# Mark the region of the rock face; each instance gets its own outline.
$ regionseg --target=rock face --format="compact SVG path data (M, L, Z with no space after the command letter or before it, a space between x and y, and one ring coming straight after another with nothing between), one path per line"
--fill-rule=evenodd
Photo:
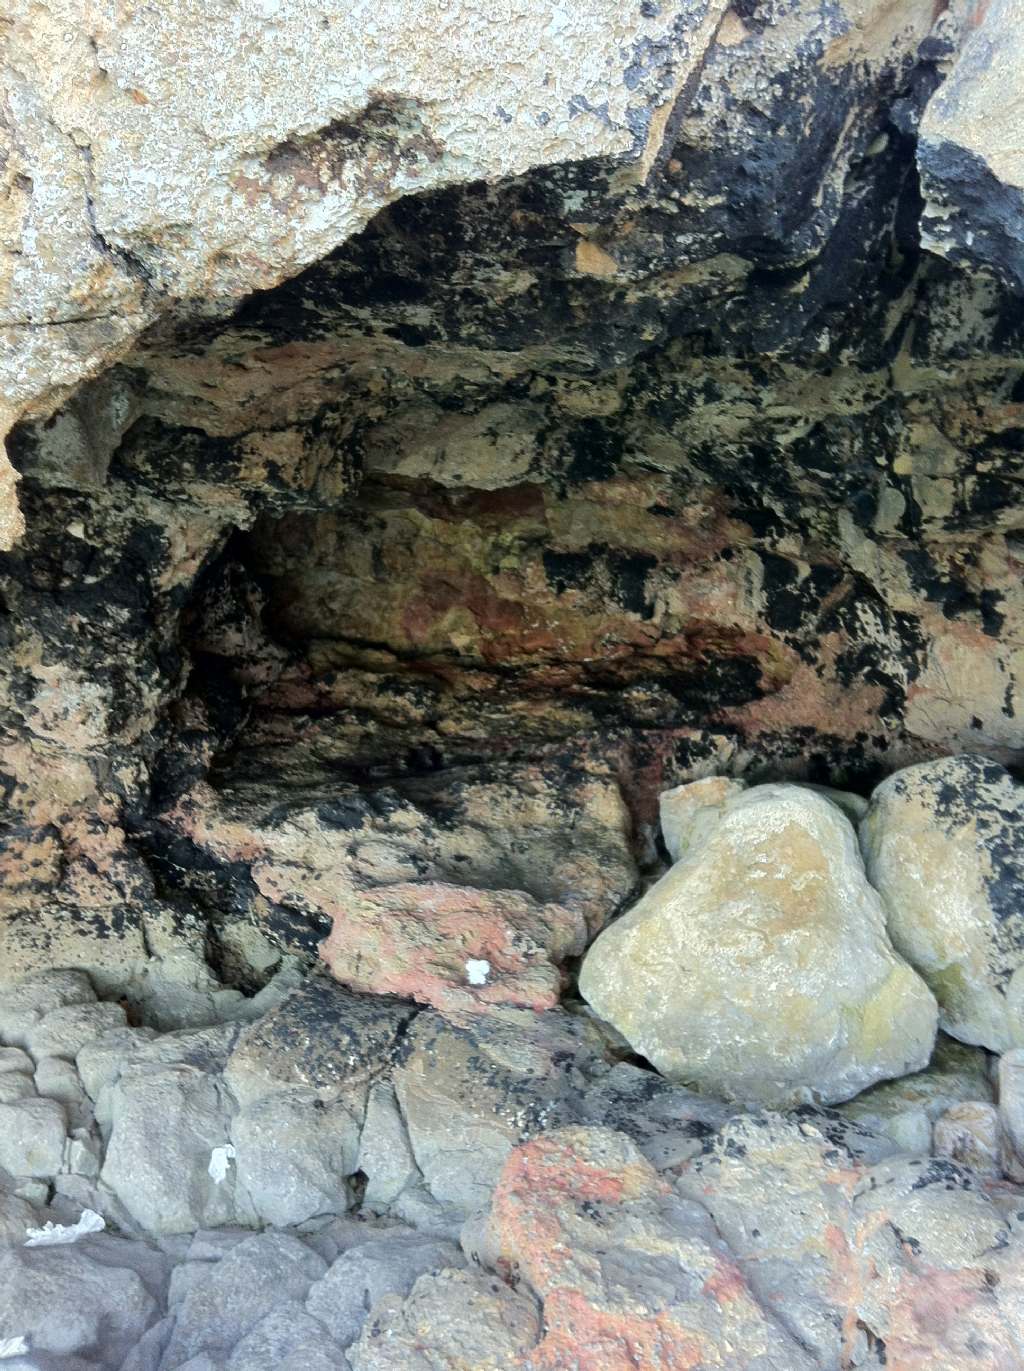
M0 430L11 426L0 485L0 1361L26 1371L628 1371L639 1365L782 1371L1008 1371L1023 1364L1024 1103L1018 1043L1017 798L1009 777L1024 755L1024 316L1018 120L1019 0L678 0L350 5L314 0L150 7L16 0L5 15L0 161ZM931 1051L937 1013L927 980L959 1045ZM850 824L862 821L872 880L867 881Z
M678 862L631 910L600 936L585 956L579 986L586 1000L666 1076L730 1098L776 1104L813 1097L829 1102L846 1099L880 1078L905 1074L926 1065L934 1041L936 1014L934 1000L914 971L896 955L886 935L882 905L865 878L852 827L835 804L801 787L769 785L729 796L717 811L704 805Z
M149 25L134 17L104 20L70 0L40 14L20 4L8 15L9 113L0 286L0 320L5 346L3 432L24 409L47 412L79 381L119 356L139 331L181 300L206 300L222 307L248 292L273 285L350 237L383 205L403 194L458 181L507 176L536 165L591 158L625 163L626 181L645 174L659 153L678 97L698 70L725 3L690 0L627 15L599 1L554 19L541 7L457 17L443 4L411 24L401 5L367 16L328 4L267 7L253 2L228 18L200 8ZM8 477L0 545L9 547L21 526ZM56 66L51 36L69 26L77 37L61 45Z
M36 11L13 11L7 252L9 406L37 414L11 433L25 533L0 563L4 652L0 656L0 957L10 979L41 966L84 968L149 1021L168 1027L185 989L221 1020L277 972L314 958L336 914L303 865L315 852L358 895L410 881L515 893L582 912L591 935L616 912L654 853L658 793L710 774L868 786L898 766L961 747L1011 760L1019 747L1022 320L1014 292L968 254L923 252L917 174L944 90L966 89L976 39L1010 22L994 3L981 29L957 6L791 0L749 13L696 2L631 10L593 3L562 20L528 7L456 24L445 59L396 12L367 19L303 4L241 8L232 20L186 8L160 24L90 15L51 71L51 30ZM561 939L532 934L548 996L566 971ZM494 803L531 833L479 836L490 785ZM355 23L369 64L321 80L348 44ZM312 810L337 803L331 840L313 834ZM510 803L542 770L550 802ZM460 983L447 947L436 1002Z
M921 223L928 248L953 258L981 261L1020 290L1024 285L1024 160L1016 133L1022 108L1018 77L1024 57L1024 11L1019 0L995 0L992 4L968 5L965 10L968 34L952 73L929 104L921 125L918 159L926 201Z
M1008 771L982 757L965 755L912 767L893 775L875 790L861 833L868 874L885 902L889 931L897 948L927 980L939 1002L943 1029L957 1038L1000 1052L1024 1043L1024 842L1024 801Z

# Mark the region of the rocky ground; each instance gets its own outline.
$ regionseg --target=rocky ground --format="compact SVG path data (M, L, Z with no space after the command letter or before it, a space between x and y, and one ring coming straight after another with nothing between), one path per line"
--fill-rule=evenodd
M329 863L309 861L334 927L315 972L292 956L253 997L208 983L200 994L189 940L153 960L149 1001L104 999L83 971L46 971L7 987L0 1002L0 1330L10 1371L106 1368L128 1371L256 1371L265 1368L623 1371L636 1366L790 1369L1016 1367L1024 1356L1024 1025L1019 1009L1022 831L1018 790L1000 766L966 755L897 772L866 801L848 792L707 778L662 795L667 871L588 947L574 994L570 957L588 944L586 900L576 907L575 941L544 940L573 906L428 881L410 908L390 885L376 904L340 893ZM306 822L304 842L337 833L334 817ZM288 869L269 827L259 862ZM583 829L575 869L593 873Z
M856 1371L1018 1371L1024 1363L1024 811L1018 787L1024 681L1024 166L1020 146L1021 0L674 0L509 6L256 0L141 8L16 0L5 17L0 127L0 428L10 429L0 482L0 1358L13 1371L301 1371L322 1366L450 1371Z

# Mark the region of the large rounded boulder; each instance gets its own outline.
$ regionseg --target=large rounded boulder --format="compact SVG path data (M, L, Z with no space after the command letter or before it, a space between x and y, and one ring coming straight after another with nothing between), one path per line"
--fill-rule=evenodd
M881 901L866 879L853 827L839 807L824 796L797 785L775 784L708 795L707 782L696 782L699 821L679 825L679 860L629 912L599 935L583 962L579 986L586 1001L666 1077L728 1098L779 1106L813 1098L828 1103L848 1099L874 1082L921 1069L929 1059L936 1031L937 1006L926 985L895 951L887 935Z
M1024 792L1002 766L977 755L959 755L904 768L877 787L860 831L868 875L883 897L892 941L903 956L917 968L939 1000L942 1027L955 1038L999 1052L1024 1044Z

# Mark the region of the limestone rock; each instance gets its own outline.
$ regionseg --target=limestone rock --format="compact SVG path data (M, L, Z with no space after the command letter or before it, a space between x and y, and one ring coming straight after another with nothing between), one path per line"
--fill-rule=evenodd
M24 1046L29 1032L51 1011L69 1006L82 1006L94 1004L97 997L88 976L78 971L50 971L23 978L12 985L5 985L0 1000L0 1037L5 1043Z
M737 1259L753 1292L825 1367L841 1365L846 1289L836 1287L836 1258L829 1246L828 1234L844 1235L854 1227L848 1176L855 1163L848 1150L836 1146L811 1119L797 1123L767 1114L736 1118L715 1137L708 1140L703 1154L678 1175L675 1184L680 1194L707 1207L716 1226Z
M347 1182L357 1169L361 1134L371 1083L388 1068L412 1009L385 997L357 996L322 977L313 978L240 1033L224 1069L224 1086L238 1107L229 1124L229 1139L234 1149L232 1172L235 1185L262 1221L278 1225L298 1224L317 1215L343 1214L352 1200Z
M411 1026L404 1056L393 1075L395 1095L402 1112L411 1148L430 1195L459 1222L486 1204L503 1165L513 1147L526 1138L577 1119L581 1093L603 1062L597 1038L583 1023L558 1010L536 1015L524 1010L506 1010L485 1015L465 1014L445 1018L435 1013L421 1013Z
M293 1235L266 1231L243 1238L216 1263L195 1263L194 1279L176 1290L172 1283L170 1298L176 1322L161 1363L169 1370L203 1354L216 1358L229 1356L241 1340L255 1328L275 1306L289 1301L302 1302L312 1282L322 1276L327 1266L322 1259Z
M385 1207L397 1199L406 1188L416 1184L420 1174L392 1085L382 1082L373 1085L369 1093L360 1141L358 1168L367 1178L364 1201L367 1208Z
M886 936L881 901L866 881L852 827L836 805L801 787L767 784L728 798L715 821L704 824L683 857L628 913L599 936L586 955L580 974L580 993L643 1055L671 1079L729 1097L782 1105L814 1096L826 1102L847 1099L875 1081L922 1067L930 1055L935 1033L935 1004L921 980L894 952Z
M897 949L920 972L939 1000L941 1026L955 1038L1000 1052L1024 1042L1024 798L1006 769L981 756L964 754L910 767L889 777L875 791L860 833L868 876L883 897L890 935Z
M114 1082L103 1087L96 1101L96 1115L104 1126L107 1141L100 1181L136 1223L150 1233L181 1233L201 1226L235 1221L240 1211L252 1217L243 1196L236 1196L234 1171L219 1180L211 1172L212 1153L230 1142L230 1123L235 1106L223 1082L223 1068L234 1033L209 1030L167 1035L141 1047L121 1065Z
M552 26L546 11L514 8L459 24L445 7L409 26L402 11L381 13L368 25L342 9L289 6L268 13L256 3L230 23L205 11L177 13L158 24L95 22L88 39L62 44L56 69L49 35L75 21L75 4L54 4L43 22L25 6L11 12L8 39L12 74L13 153L6 175L11 198L2 241L0 316L8 357L2 430L28 405L43 413L77 382L123 351L128 340L176 300L205 295L225 302L274 283L334 248L388 201L408 192L459 180L504 177L533 165L593 157L626 162L626 176L644 176L659 149L673 104L700 63L725 5L693 1L627 17L612 5L593 3ZM144 189L154 166L162 167L162 194L154 198ZM3 546L19 531L16 512L3 523ZM308 79L312 68L340 73L326 83ZM362 65L347 62L355 45L368 56ZM235 114L226 120L221 100L226 90ZM26 249L35 241L49 244L45 255ZM426 33L450 35L438 49ZM105 83L105 99L95 99L95 83Z
M1024 1181L1024 1049L1016 1048L1000 1057L998 1072L998 1102L1000 1125L1003 1143L1003 1169L1014 1181Z
M366 974L352 967L354 947L402 933L403 920L415 921L416 885L425 902L421 940L428 936L430 903L455 899L452 887L464 887L465 910L449 910L447 937L440 903L432 955L442 963L439 985L454 1005L458 986L471 992L464 962L491 959L478 943L494 936L496 970L503 958L523 971L521 996L550 996L558 978L542 966L545 950L557 959L578 948L581 919L592 932L604 924L636 882L636 869L630 846L630 818L615 778L605 766L585 773L557 764L478 766L381 786L358 787L317 775L317 762L301 746L273 765L294 768L303 782L284 804L275 786L248 780L245 769L219 790L202 783L180 798L162 819L175 854L167 875L187 890L203 892L213 873L230 901L247 903L254 921L272 938L296 952L313 953L333 921L340 931L326 949L342 980L370 989ZM482 1002L493 1000L503 981L496 975L483 990ZM263 759L250 755L245 767L262 774ZM414 921L410 927L408 957L417 955ZM376 968L377 989L385 989L383 967ZM402 954L401 942L383 956L390 960ZM475 992L463 1001L470 1006L482 998ZM376 960L367 946L367 972ZM497 956L507 938L513 943Z
M933 1130L933 1149L936 1156L947 1158L969 1168L977 1175L993 1179L1001 1176L1001 1146L999 1113L995 1105L984 1101L964 1101L950 1107L936 1120Z
M892 1157L866 1167L808 1120L756 1115L737 1120L709 1143L705 1154L675 1180L678 1191L706 1205L755 1293L780 1322L813 1351L817 1366L907 1367L910 1371L950 1371L973 1362L990 1370L1015 1363L1024 1344L1024 1306L1020 1301L1020 1242L972 1172L945 1159Z
M348 1371L348 1365L343 1352L334 1340L327 1335L321 1322L308 1315L299 1303L292 1301L276 1305L239 1341L226 1364L226 1371Z
M139 1274L127 1264L119 1264L119 1258L131 1257L132 1244L115 1242L113 1246L88 1242L53 1248L0 1247L0 1329L5 1337L22 1337L33 1353L69 1361L42 1361L42 1365L95 1365L117 1371L130 1350L158 1315L158 1303Z
M459 1371L471 1367L476 1371L516 1371L528 1363L529 1354L540 1339L540 1320L536 1302L522 1293L513 1290L495 1275L449 1269L421 1276L406 1299L387 1296L372 1308L361 1337L348 1353L354 1371Z
M65 1006L51 1010L44 1015L40 1022L24 1033L25 1048L38 1060L46 1057L61 1057L73 1060L84 1046L108 1031L125 1025L125 1013L121 1005L106 1003Z
M741 1271L700 1206L678 1198L624 1136L602 1129L574 1128L554 1131L517 1149L508 1160L495 1191L489 1221L492 1246L499 1269L529 1286L543 1304L543 1337L531 1360L538 1366L570 1371L584 1346L594 1371L619 1371L646 1364L714 1364L732 1359L749 1366L779 1367L781 1371L810 1371L815 1361L756 1302Z
M718 824L728 803L744 793L746 787L744 782L716 776L681 785L660 794L659 801L659 814L663 839L673 862L679 861L689 850L701 846L709 834Z
M558 967L568 956L581 953L586 941L586 926L580 914L557 904L540 904L522 892L477 890L439 883L402 883L362 894L353 893L340 899L331 934L321 947L321 955L337 979L359 990L394 993L450 1012L506 1004L540 1011L554 1007L560 999L561 979Z
M387 1296L407 1296L420 1276L433 1271L464 1266L464 1259L457 1246L416 1234L383 1234L380 1238L349 1247L310 1288L306 1301L306 1310L321 1321L335 1341L345 1348L358 1338L369 1310Z
M986 1054L957 1042L940 1033L931 1059L926 1070L874 1086L838 1108L844 1116L892 1139L902 1150L923 1155L929 1153L933 1123L950 1107L965 1101L991 1102L993 1094Z
M0 1104L0 1167L15 1176L51 1179L62 1170L67 1126L67 1120L64 1108L54 1100L25 1098L12 1103Z

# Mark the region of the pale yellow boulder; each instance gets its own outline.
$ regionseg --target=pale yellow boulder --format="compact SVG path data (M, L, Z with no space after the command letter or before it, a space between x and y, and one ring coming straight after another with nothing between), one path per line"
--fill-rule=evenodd
M779 783L716 796L706 780L696 794L703 817L687 828L685 855L629 912L600 935L588 952L580 972L580 991L590 1004L666 1077L724 1097L779 1106L807 1099L835 1102L848 1099L874 1082L921 1069L929 1060L936 1032L936 1003L925 985L889 944L880 900L866 879L852 826L837 805L804 787Z
M964 754L908 767L892 775L876 789L859 833L868 875L882 896L893 943L929 984L939 1002L941 1027L955 1038L999 1052L1024 1044L1024 791L1003 767L979 755Z

